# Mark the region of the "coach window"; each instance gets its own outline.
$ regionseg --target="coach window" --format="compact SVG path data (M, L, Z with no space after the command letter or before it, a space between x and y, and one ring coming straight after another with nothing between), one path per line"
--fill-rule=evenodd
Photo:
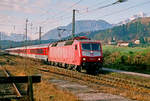
M37 53L39 54L43 54L43 49L37 49Z
M75 45L75 50L77 50L77 45Z

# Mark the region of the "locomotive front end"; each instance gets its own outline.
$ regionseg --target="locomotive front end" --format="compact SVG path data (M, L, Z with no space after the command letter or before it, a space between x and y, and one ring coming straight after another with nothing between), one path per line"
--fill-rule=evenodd
M103 62L102 51L101 45L100 42L92 41L88 41L90 42L82 42L81 45L81 55L82 67L89 73L99 73L101 70Z

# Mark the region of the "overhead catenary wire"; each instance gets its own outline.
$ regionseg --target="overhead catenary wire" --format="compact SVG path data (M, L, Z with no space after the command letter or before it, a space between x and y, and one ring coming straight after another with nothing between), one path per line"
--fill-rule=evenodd
M140 6L150 3L150 1L147 1L145 2L131 6L127 8L114 12L111 12L113 13L103 15L102 17L105 17L116 14L126 11L130 9L135 8L139 6ZM63 20L68 20L68 18L72 18L72 16L65 16L64 15ZM97 8L98 11L101 7L102 8L109 7L107 4L106 6L102 6ZM79 16L85 14L85 13L89 13L90 12L86 12L84 13L80 13ZM115 3L109 4L110 6L118 3L113 2ZM93 10L93 12L94 12L94 11ZM99 17L98 16L98 18L99 18ZM54 23L55 23L55 22L54 21ZM45 24L45 26L46 26L46 25Z
M111 6L115 4L120 3L120 1L119 0L117 1L107 5L96 8L97 9L99 9ZM66 17L68 18L72 17L71 15L70 17ZM123 1L127 1L125 0L120 0ZM80 4L78 3L80 2L76 3L76 4ZM81 3L81 0L80 1ZM73 6L74 6L74 5L73 4ZM47 20L47 22L48 22L48 21ZM52 23L52 22L51 21L51 23ZM43 27L44 27L44 26L43 25Z
M145 2L131 6L124 9L120 10L107 14L106 14L100 17L106 17L112 15L117 14L128 11L129 10L137 7L140 6L146 5L150 3L150 1L147 1Z
M119 0L117 1L107 5L96 8L98 11L98 9L108 7L115 4L119 3ZM70 7L70 8L80 3L82 0L80 0L80 1ZM41 24L48 23L48 19L44 21L45 22ZM62 16L58 16L63 18L65 18ZM103 2L105 1L101 2L101 3L105 3ZM96 9L91 10L94 11ZM68 18L70 17L65 17L67 18ZM125 1L127 0L122 0ZM55 18L57 18L56 16ZM71 17L72 17L72 16L71 15ZM51 23L52 23L52 22L51 21Z
M130 9L135 8L139 6L142 6L150 3L150 1L147 1L145 2L131 6L124 9L119 10L108 14L102 15L101 17L106 17L117 14L128 11ZM79 14L80 18L82 16L85 16L85 14L96 12L94 10L90 12L84 12ZM95 18L97 19L100 18L100 17ZM103 8L102 6L101 8Z
M86 13L95 12L101 9L115 5L123 2L126 2L128 0L118 0L114 2L106 5L95 8L94 9L88 8L89 9L81 13L82 14Z
M56 23L56 21L54 21L54 20L50 22L49 19L51 18L47 18L47 19L36 24L37 25L41 25L39 26L45 27L43 26L49 22L52 23ZM80 0L76 2L67 8L63 9L66 10L70 10L68 9L72 8L77 5L84 0ZM57 18L63 18L63 15L59 16L56 16L62 14L62 12L57 13L53 12L55 13L54 16L55 20ZM50 12L48 11L47 9L46 14ZM46 15L44 14L40 15L42 16ZM70 18L70 16L68 17L64 17L66 18ZM51 9L53 9L52 7Z
M83 0L80 0L74 3L74 4L69 7L68 7L64 10L70 10L70 8L72 8L77 5L81 3ZM59 16L63 18L61 19L67 19L73 17L71 16ZM45 23L46 21L49 22L47 20L49 19L46 19ZM17 26L16 24L15 26ZM54 22L55 22L55 21L54 20ZM11 25L10 24L10 26L11 26ZM19 25L18 24L18 26L19 26Z
M69 10L80 3L81 2L84 0L80 0L70 6L64 9L64 11L68 11ZM60 12L55 14L55 18L63 17L64 14L65 13ZM47 22L50 18L45 19L47 20L42 21L41 25L42 24L43 24ZM59 15L62 14L63 14L63 15ZM58 15L60 16L57 16Z
M84 10L86 10L88 8L88 9L95 8L95 6L105 3L105 2L109 0L105 0L103 1L102 1L92 6L85 8L86 9L82 9L79 11ZM65 18L70 18L67 16L63 16L68 14L64 13L63 15L56 16L58 14L55 14L55 20L56 18L60 18L64 19ZM69 8L72 8L77 5L78 4L82 1L84 0L81 0L77 2L71 6L63 10L69 11L67 10L70 10ZM44 25L50 21L47 21L51 18L49 18L45 20L40 24L44 24ZM72 9L71 9L71 13L72 11ZM52 24L54 22L53 20ZM70 17L72 17L71 15ZM62 15L62 12L61 13Z
M72 8L77 5L84 0L80 0L71 6L66 9L68 9Z

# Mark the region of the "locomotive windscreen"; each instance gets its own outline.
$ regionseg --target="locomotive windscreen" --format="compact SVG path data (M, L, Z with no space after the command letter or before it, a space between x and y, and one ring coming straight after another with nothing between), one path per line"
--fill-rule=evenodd
M99 51L100 49L100 44L98 43L82 43L82 50L86 50Z

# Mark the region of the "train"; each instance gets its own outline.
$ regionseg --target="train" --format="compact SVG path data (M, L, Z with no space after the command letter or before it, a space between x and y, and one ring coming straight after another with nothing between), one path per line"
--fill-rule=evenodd
M48 62L50 65L57 66L72 70L76 70L80 72L82 70L86 70L87 73L92 74L97 74L101 72L103 63L103 59L102 46L100 42L101 41L91 40L86 37L82 36L80 37L76 37L72 39L63 41L56 42L48 44L44 44L28 46L14 48L6 49L6 52L13 55L18 55L20 56L33 58L37 59L41 59Z

